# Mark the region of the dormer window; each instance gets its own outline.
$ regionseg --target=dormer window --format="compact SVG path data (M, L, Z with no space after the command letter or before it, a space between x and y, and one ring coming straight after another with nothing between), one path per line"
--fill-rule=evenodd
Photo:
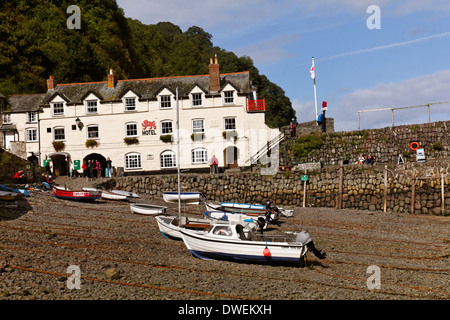
M202 100L202 93L192 93L191 96L192 106L201 106L203 105Z
M52 116L64 116L64 103L62 102L54 102L56 103L52 103Z
M98 104L97 100L89 100L87 101L86 102L86 113L96 113L98 112L98 108L97 104Z
M124 98L125 111L135 111L136 109L136 98L134 97L132 98Z
M172 107L171 102L171 96L169 95L162 95L159 97L160 101L160 108L163 109L170 109Z
M234 91L224 91L223 94L224 104L234 104Z

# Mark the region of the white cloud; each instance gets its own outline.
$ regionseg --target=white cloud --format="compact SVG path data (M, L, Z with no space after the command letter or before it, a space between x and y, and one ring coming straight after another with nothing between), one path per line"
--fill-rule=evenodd
M349 52L347 52L332 56L323 58L319 60L332 60L338 58L349 56L351 56L363 53L368 53L381 50L404 46L414 44L428 40L441 38L450 36L450 32L443 32L445 33L441 33L428 36L411 40L394 43L391 44L374 47L367 49L361 49Z
M372 88L358 90L340 96L333 101L328 101L329 108L326 116L334 118L335 131L349 131L358 129L358 122L357 111L364 110L405 107L423 105L430 103L450 101L450 94L448 88L450 81L450 70L445 70L437 73L426 75L396 83L385 83L377 85ZM386 111L364 112L360 113L360 129L381 128L391 125L391 110ZM405 109L394 111L394 125L421 123L428 121L427 107L419 108ZM299 122L311 121L315 116L315 110L314 101L300 101L294 98L292 104L297 113ZM431 106L431 121L450 120L450 103Z

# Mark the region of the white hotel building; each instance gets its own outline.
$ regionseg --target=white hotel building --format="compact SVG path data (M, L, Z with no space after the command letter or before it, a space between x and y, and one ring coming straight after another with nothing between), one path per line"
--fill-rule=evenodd
M105 169L105 161L109 156L117 172L127 175L154 172L167 172L176 170L178 160L182 170L209 171L209 159L214 155L219 159L219 168L249 167L252 156L280 133L278 129L270 129L265 125L264 100L256 100L255 88L251 86L249 72L220 74L217 59L210 61L209 75L187 76L126 80L117 80L111 69L107 81L86 83L58 84L52 76L47 81L48 92L40 95L14 95L7 98L3 97L2 118L0 125L3 147L25 158L33 154L37 155L41 166L50 160L56 175L67 175L73 168L81 172L79 166L84 160L97 159ZM177 103L179 112L180 159L177 159Z

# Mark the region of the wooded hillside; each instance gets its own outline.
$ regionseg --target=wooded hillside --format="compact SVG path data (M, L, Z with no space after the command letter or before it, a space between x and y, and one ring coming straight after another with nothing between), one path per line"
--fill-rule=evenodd
M77 1L55 0L2 0L0 6L0 92L6 95L16 93L42 93L46 91L46 79L52 74L59 83L105 81L109 68L113 68L120 79L146 78L185 75L208 74L209 58L218 55L221 73L249 71L253 85L258 88L258 98L266 98L266 123L273 128L286 125L295 114L290 101L280 87L270 81L265 75L261 75L249 56L239 56L213 45L213 36L199 27L193 26L183 32L179 27L170 22L158 22L154 24L146 25L137 20L125 17L123 11L114 0L81 0ZM77 4L81 12L81 29L71 29L67 28L67 20L72 14L66 12L68 7Z

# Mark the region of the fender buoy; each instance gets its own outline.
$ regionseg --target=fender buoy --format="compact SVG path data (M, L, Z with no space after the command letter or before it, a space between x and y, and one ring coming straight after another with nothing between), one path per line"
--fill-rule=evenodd
M270 257L271 255L271 254L270 250L266 247L263 251L263 255L266 257Z
M413 151L417 151L415 150L419 149L420 146L418 142L412 142L410 145L410 149Z

